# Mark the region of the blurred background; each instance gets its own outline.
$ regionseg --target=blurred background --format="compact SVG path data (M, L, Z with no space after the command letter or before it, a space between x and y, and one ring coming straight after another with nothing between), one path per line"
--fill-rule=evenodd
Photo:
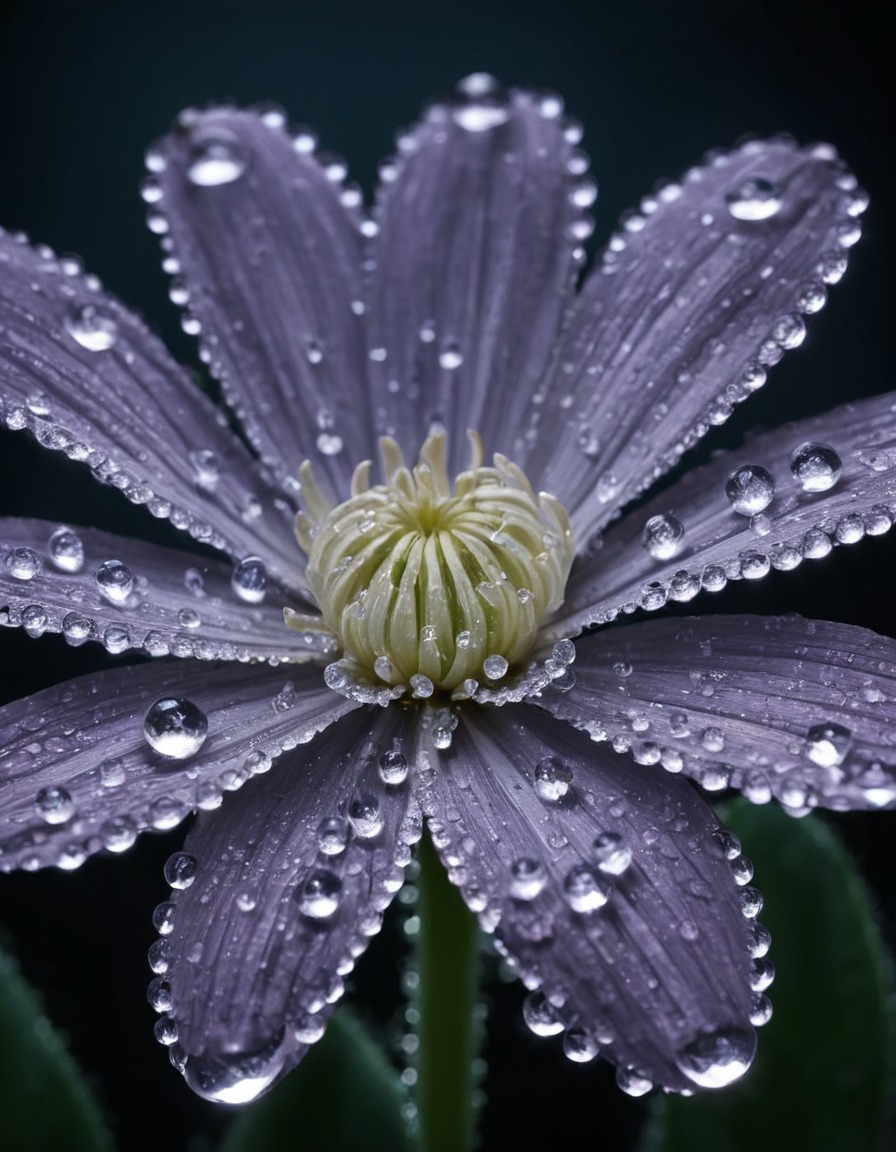
M157 239L146 231L137 190L144 149L188 103L278 101L293 119L317 128L323 147L347 157L352 175L371 193L378 159L391 151L394 130L413 121L422 102L446 92L469 71L488 70L508 83L557 90L586 129L583 143L599 185L596 244L659 177L675 177L713 145L730 145L742 135L789 131L804 141L826 139L837 145L871 195L864 240L852 254L850 271L800 348L771 373L770 383L698 452L738 443L745 433L893 387L887 308L893 202L889 40L874 0L720 4L711 0L601 2L458 0L449 5L342 1L337 5L255 0L251 3L159 0L152 4L24 1L0 5L0 221L64 252L76 252L113 292L143 312L183 361L195 362L160 271ZM0 878L0 927L100 1095L122 1149L200 1152L213 1146L229 1114L192 1096L153 1039L144 953L154 936L149 913L166 892L160 866L183 836L178 832L144 839L125 859L89 861L77 874ZM627 1149L636 1141L645 1105L618 1094L607 1066L572 1066L555 1043L533 1038L521 1023L518 988L490 982L484 1149ZM862 625L896 637L896 540L880 538L696 604L694 610L793 612ZM0 432L0 511L134 531L133 511L116 495L16 434ZM105 654L11 634L0 637L0 701L108 663ZM891 815L837 819L882 907L885 932L893 943L892 842L896 819ZM387 1032L396 1017L400 928L391 924L353 977L354 1001ZM146 534L167 539L165 529L145 518Z

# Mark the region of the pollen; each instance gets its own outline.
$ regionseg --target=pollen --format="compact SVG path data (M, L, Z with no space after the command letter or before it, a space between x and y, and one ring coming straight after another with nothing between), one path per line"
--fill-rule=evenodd
M560 608L575 548L568 514L553 496L535 493L521 469L497 453L491 466L484 466L481 437L470 432L470 462L451 485L447 472L445 431L436 428L423 443L416 466L410 469L394 439L380 440L384 483L370 486L371 462L364 462L354 471L350 499L333 507L317 486L308 461L299 470L306 511L297 518L296 537L307 556L306 581L320 608L324 624L337 638L344 654L376 682L411 687L431 684L433 693L452 692L468 681L492 683L521 666L535 649L541 625ZM287 619L298 630L308 626L305 617Z

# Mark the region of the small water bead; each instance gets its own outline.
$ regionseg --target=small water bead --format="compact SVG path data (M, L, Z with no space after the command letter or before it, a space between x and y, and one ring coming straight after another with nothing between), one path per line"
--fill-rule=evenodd
M776 215L782 205L781 192L777 185L763 177L753 177L745 181L727 193L725 198L728 211L733 218L740 221L759 221L768 219Z
M47 823L53 825L62 824L70 820L74 813L75 808L71 795L64 787L45 787L38 792L35 801L35 807L39 816Z
M766 956L771 946L771 934L768 928L764 925L760 923L755 923L751 925L749 945L750 955L755 958L760 958Z
M563 1031L564 1026L554 1007L542 991L534 990L526 997L523 1003L523 1014L526 1024L534 1034L543 1037L556 1035Z
M320 1014L306 1014L299 1018L294 1025L294 1036L301 1043L310 1045L318 1042L324 1035L326 1028L326 1020Z
M392 786L403 784L407 778L409 769L407 760L403 754L391 749L380 756L378 764L378 770L380 777L385 784Z
M134 844L137 838L138 830L133 820L126 816L121 816L106 821L100 826L99 835L104 847L109 851L116 853L124 852Z
M536 764L534 772L534 781L536 791L541 798L553 802L561 801L567 796L573 777L573 772L559 757L551 755L543 758Z
M762 992L756 992L752 994L749 1019L751 1024L755 1027L762 1027L770 1021L773 1013L773 1009L771 1001Z
M77 573L83 568L85 555L83 543L78 535L70 529L65 527L60 527L51 534L48 543L48 551L51 562L58 570L68 573Z
M501 125L508 120L510 112L503 88L495 78L485 73L475 73L462 80L457 87L458 100L452 109L452 117L458 125L468 131L476 133L483 132Z
M674 557L682 547L685 531L680 520L671 512L653 516L647 521L641 536L641 544L654 559L665 560Z
M823 767L839 767L845 759L852 745L853 738L850 730L836 723L821 723L811 727L807 733L807 745L806 754L813 763Z
M258 556L249 556L240 561L234 568L231 578L231 588L240 600L249 604L259 604L265 599L268 583L268 576L266 567L263 561Z
M742 515L751 517L768 507L775 495L775 485L770 473L763 467L756 465L746 465L732 471L726 482L725 493L734 511Z
M14 547L6 556L6 567L11 576L16 580L28 581L37 576L41 569L41 562L37 553L32 549L25 547Z
M95 305L89 304L76 308L65 320L65 328L78 344L87 350L96 352L108 350L113 347L118 337L118 326L115 320L101 311Z
M493 654L486 657L483 662L482 669L486 678L493 681L499 680L505 676L509 667L508 661L502 656L497 654Z
M754 1030L735 1027L728 1027L700 1035L678 1052L676 1062L682 1073L698 1086L711 1089L724 1087L741 1078L751 1066L756 1052L757 1040Z
M461 366L463 362L463 356L455 342L447 342L440 352L438 358L440 366L444 369L451 371L455 370Z
M511 865L510 895L517 900L529 901L535 899L543 889L547 879L545 870L540 861L532 858L521 858L514 861Z
M326 817L318 826L316 835L319 849L324 855L333 856L341 854L345 849L348 843L349 829L345 820L339 817Z
M199 627L201 623L201 616L195 609L185 607L178 610L178 622L181 627L192 630Z
M147 993L147 999L154 1010L159 1013L168 1013L173 1005L173 998L171 985L161 977L156 977L149 985Z
M720 847L725 858L730 861L740 856L741 852L741 842L735 834L724 828L719 828L713 834L713 838Z
M329 870L319 869L312 872L297 893L296 897L302 914L314 920L324 920L332 916L338 910L342 888L342 883L339 877Z
M215 452L206 449L190 451L189 457L194 469L196 483L202 488L209 491L214 490L221 476L221 464L219 458Z
M422 674L418 673L409 677L409 684L411 688L413 697L417 699L426 699L433 695L435 688L431 679Z
M114 758L104 761L99 767L100 781L103 787L110 788L120 787L125 782L126 776L126 770L124 762L118 758Z
M159 754L168 758L182 760L196 754L202 746L208 734L208 720L205 714L188 699L181 697L162 697L153 703L147 711L143 724L143 730L146 741Z
M198 870L198 863L196 857L184 851L178 851L171 855L166 862L164 868L164 876L166 881L172 889L184 890L190 887L194 881Z
M597 1041L581 1028L572 1028L563 1037L563 1050L566 1057L576 1063L587 1063L594 1059L599 1053Z
M49 619L45 610L39 605L28 605L21 611L21 624L27 635L32 638L37 638L43 635L49 623Z
M176 1021L168 1015L164 1015L157 1020L154 1026L154 1035L158 1042L166 1046L170 1046L178 1041L178 1027Z
M735 883L739 886L747 885L753 878L754 872L753 865L748 857L740 855L730 860L729 864Z
M116 604L124 603L135 589L135 580L132 572L123 562L116 560L109 560L100 565L95 575L95 581L98 591L109 601Z
M619 876L624 873L630 865L632 860L632 851L623 841L621 834L608 831L600 834L595 838L592 848L597 865L600 871L606 874Z
M564 896L572 910L578 913L590 913L604 906L607 902L610 890L608 884L599 877L590 866L584 864L575 866L564 876L563 887Z
M761 892L750 884L742 888L740 892L742 914L748 919L754 919L762 909L763 905L763 898Z
M363 839L371 839L377 836L384 828L384 819L378 799L374 796L366 794L354 798L350 805L348 814L351 825L356 835Z
M152 921L157 932L162 936L170 935L174 928L174 919L176 906L173 901L166 901L157 905L153 912Z
M791 454L790 465L791 472L805 492L816 493L829 490L836 484L842 474L842 461L837 452L829 445L813 442L804 442Z
M236 135L220 127L193 133L190 148L190 162L186 172L189 180L197 186L210 187L228 184L238 179L245 172L246 160L242 144Z
M634 1098L644 1096L653 1089L653 1082L632 1068L617 1067L616 1072L616 1082L621 1091Z

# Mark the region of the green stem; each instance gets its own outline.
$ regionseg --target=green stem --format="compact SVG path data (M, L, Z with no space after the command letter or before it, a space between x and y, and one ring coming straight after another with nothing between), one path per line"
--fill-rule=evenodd
M473 1147L474 1125L474 1059L476 1055L478 1026L475 1017L478 1000L479 955L477 922L450 881L427 836L419 847L418 910L420 922L416 953L419 1010L416 1095L421 1152L468 1152Z

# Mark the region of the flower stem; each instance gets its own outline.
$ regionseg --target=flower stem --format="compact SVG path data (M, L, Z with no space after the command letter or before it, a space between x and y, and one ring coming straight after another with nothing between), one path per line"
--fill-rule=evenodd
M420 919L416 956L419 979L417 1004L419 1010L416 1096L421 1152L468 1152L473 1147L474 1125L474 1066L479 1028L476 1020L479 968L478 925L446 874L428 837L419 846L418 911Z

